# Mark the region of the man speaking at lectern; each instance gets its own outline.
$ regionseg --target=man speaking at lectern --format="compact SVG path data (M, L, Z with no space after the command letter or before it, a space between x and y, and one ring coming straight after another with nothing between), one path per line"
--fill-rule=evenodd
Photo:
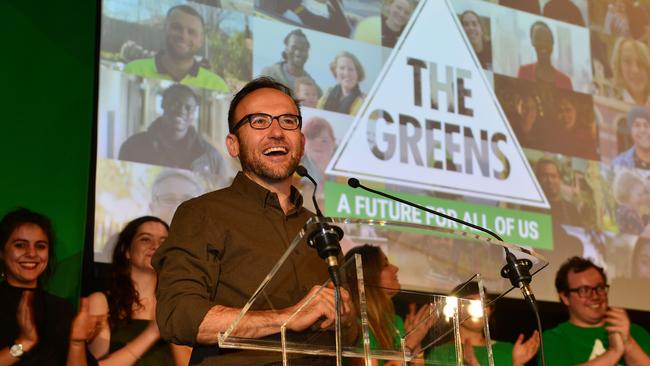
M301 131L302 122L298 103L289 88L269 78L259 78L250 82L235 95L231 103L228 118L230 132L226 139L228 154L239 159L242 167L230 187L203 195L185 202L176 211L167 240L154 255L153 264L159 275L157 294L157 319L162 337L170 342L194 346L190 365L254 365L281 364L281 353L222 349L217 346L218 334L227 328L312 214L302 206L303 199L297 189L291 185L292 176L303 154L305 139ZM327 278L327 267L314 250L305 245L299 245L282 267L265 292L271 298L274 310L250 310L239 324L234 336L249 338L265 337L278 332L281 325ZM289 324L290 330L299 331L315 327L328 327L333 324L335 315L333 290L325 289L303 314ZM310 359L309 365L317 365L319 360ZM343 294L344 302L349 303L348 294Z

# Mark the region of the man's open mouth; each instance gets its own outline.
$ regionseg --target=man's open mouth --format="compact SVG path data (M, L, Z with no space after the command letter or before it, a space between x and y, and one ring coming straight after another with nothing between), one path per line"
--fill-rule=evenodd
M263 153L266 156L282 156L287 154L288 152L287 148L283 147L272 147L264 150Z

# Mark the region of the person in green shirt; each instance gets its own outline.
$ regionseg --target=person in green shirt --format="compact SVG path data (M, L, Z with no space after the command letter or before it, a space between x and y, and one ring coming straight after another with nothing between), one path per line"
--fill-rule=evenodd
M463 350L464 363L469 366L488 365L487 341L484 331L485 318L479 305L478 312L460 324L460 333ZM491 345L492 349L494 364L498 366L523 366L537 354L540 341L539 333L535 330L530 338L524 342L524 335L520 334L514 344L502 341L492 341ZM426 358L426 365L446 365L453 364L456 358L456 349L454 343L446 343L439 346L432 347ZM452 290L452 295L461 298L476 301L480 300L478 284L475 280L466 284L461 284ZM468 315L472 315L472 309L461 309ZM488 319L492 311L488 306L486 315ZM471 307L475 303L471 302L467 305ZM465 319L465 315L460 315Z
M379 247L367 244L350 249L346 254L344 264L354 258L355 254L361 254L363 266L363 276L367 306L367 311L370 333L369 337L370 348L374 350L401 350L401 338L408 334L405 340L405 347L413 354L419 354L422 340L435 320L434 317L429 316L429 306L425 305L418 310L414 304L409 305L410 310L404 320L396 314L392 299L399 291L401 287L397 274L398 267L390 263L387 257ZM360 309L356 271L347 269L346 274L347 281L350 286L350 295L356 308ZM402 365L402 362L395 361L373 360L372 366L391 366ZM349 359L347 365L360 365L364 364L362 360L358 359ZM422 361L422 357L416 357L415 363ZM426 326L415 326L426 321ZM362 340L358 340L358 344L362 344ZM361 339L360 330L358 334Z
M164 29L166 49L159 52L153 57L134 60L125 65L124 72L141 76L146 78L170 80L187 85L227 93L229 89L225 81L218 75L203 66L194 57L204 45L204 20L195 9L188 5L178 5L169 9L165 21Z
M612 366L617 365L650 365L650 334L638 325L631 323L625 311L620 308L609 307L607 278L603 268L584 258L572 257L561 266L556 275L555 283L560 299L569 312L569 320L543 333L546 364L555 366L572 365Z

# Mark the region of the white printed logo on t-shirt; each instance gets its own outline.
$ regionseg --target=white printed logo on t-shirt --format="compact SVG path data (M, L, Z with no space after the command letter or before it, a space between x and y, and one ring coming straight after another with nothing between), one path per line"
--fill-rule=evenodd
M606 352L606 350L601 340L600 339L596 339L590 355L589 360L592 360Z

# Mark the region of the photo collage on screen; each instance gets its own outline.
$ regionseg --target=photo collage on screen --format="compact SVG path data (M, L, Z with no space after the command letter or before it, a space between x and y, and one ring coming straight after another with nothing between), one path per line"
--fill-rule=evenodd
M326 182L345 184L345 179L326 175L325 171L419 2L414 0L303 0L298 7L281 0L216 0L137 2L122 0L103 1L99 91L95 231L95 260L110 261L111 244L125 222L144 214L156 214L168 221L183 200L229 185L239 168L239 162L229 156L224 143L228 132L227 113L232 94L254 77L268 75L293 88L302 104L303 130L307 142L302 163L318 181L317 199L324 208ZM556 264L571 255L586 255L607 266L611 278L643 277L648 264L634 264L632 258L650 258L650 26L650 1L596 0L454 0L450 3L515 135L550 204L550 210L378 183L375 188L476 204L552 215L554 250L540 251ZM421 250L405 242L400 248L383 248L395 262ZM294 182L308 198L314 190L310 182L295 176ZM475 264L460 257L458 263L469 268ZM304 199L305 206L313 210L311 199ZM499 263L501 255L486 255Z
M605 266L610 277L626 279L650 278L650 131L650 2L615 0L484 0L464 0L453 3L467 36L483 67L492 77L495 94L549 201L553 224L554 250L541 252L554 262L551 272L569 255L584 255ZM523 210L539 210L521 206Z
M318 181L317 195L322 205L324 198L325 168L349 126L418 2L413 0L377 0L305 1L299 9L284 1L204 0L191 1L169 0L142 3L122 0L107 0L103 2L100 54L95 231L95 261L108 262L118 231L129 221L138 216L152 214L170 222L177 207L185 200L228 185L240 168L238 161L229 156L225 146L225 138L228 133L227 114L231 96L247 82L258 76L270 76L293 88L302 104L303 132L306 138L305 153L302 163ZM296 176L294 183L308 195L312 193L312 185ZM313 210L311 200L305 200L306 206Z

